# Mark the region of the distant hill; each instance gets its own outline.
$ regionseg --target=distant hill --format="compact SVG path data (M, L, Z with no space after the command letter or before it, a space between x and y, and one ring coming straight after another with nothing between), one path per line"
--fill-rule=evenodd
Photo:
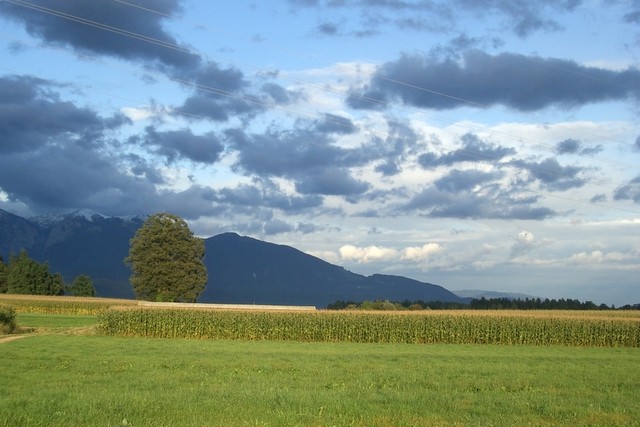
M338 300L359 301L381 299L396 301L410 300L463 302L463 300L443 287L399 276L379 275L365 276L354 273L288 246L270 243L232 233L226 233L205 239L206 254L204 258L210 280L199 300L203 302L308 305L323 307ZM22 249L26 249L30 257L40 262L48 261L51 272L60 272L69 283L79 274L88 274L92 279L99 296L108 297L131 298L133 294L129 281L130 271L122 262L129 252L129 241L144 221L144 217L122 218L105 216L93 211L77 211L67 215L25 219L0 209L0 253L7 262L10 253L17 253Z
M252 303L325 306L338 300L358 301L380 299L399 301L405 300L446 301L461 301L458 297L441 286L425 283L399 276L375 275L366 277L329 263L288 246L274 244L247 237L242 237L234 233L225 233L205 240L206 251L205 262L209 273L210 283L199 300L227 303Z
M61 272L66 282L70 283L77 275L86 274L92 278L99 296L122 298L133 298L133 291L128 282L131 270L122 263L129 250L129 241L144 221L143 217L124 219L116 217L108 217L92 211L79 211L63 216L39 217L33 220L26 220L0 209L0 254L7 263L11 253L17 254L22 249L26 250L30 257L40 262L48 262L51 272Z
M504 298L512 300L521 299L519 300L531 299L535 299L539 297L537 297L521 293L502 292L498 291L478 290L454 290L456 291L451 291L459 297L466 299L479 299L484 297L486 299L495 299Z

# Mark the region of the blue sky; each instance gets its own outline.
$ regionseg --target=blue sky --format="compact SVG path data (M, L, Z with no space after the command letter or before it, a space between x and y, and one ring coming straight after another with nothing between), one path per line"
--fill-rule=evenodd
M167 211L184 217L195 232L205 238L227 230L295 247L356 272L398 274L456 289L488 289L620 305L640 302L640 105L640 3L636 1L519 1L299 0L264 2L241 1L117 0L83 1L6 0L0 3L0 208L25 217L85 208L113 216Z

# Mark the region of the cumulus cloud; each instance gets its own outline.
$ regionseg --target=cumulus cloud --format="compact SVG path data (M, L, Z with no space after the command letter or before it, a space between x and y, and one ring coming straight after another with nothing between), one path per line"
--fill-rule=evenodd
M593 155L602 152L603 148L600 144L592 147L584 147L581 141L575 139L569 138L558 143L555 148L555 152L559 155L568 154Z
M532 250L536 246L536 242L533 233L525 230L518 233L515 243L511 246L511 258L522 255Z
M468 133L460 137L461 148L441 154L436 154L432 152L421 154L418 159L419 164L425 168L434 168L440 166L449 166L463 162L484 162L493 163L501 160L516 153L514 149L500 146L484 141L474 134Z
M316 195L306 195L288 194L279 186L271 180L262 178L264 179L254 179L251 184L241 184L235 187L228 187L215 191L214 196L216 203L224 205L231 209L231 208L242 210L247 207L249 210L265 207L272 209L277 209L289 213L297 213L321 206L323 202L323 197Z
M347 261L354 261L360 263L367 263L388 260L397 257L398 252L394 249L376 246L358 247L351 245L345 245L338 249L342 260Z
M508 191L501 189L497 186L491 186L475 191L470 189L451 192L446 189L441 189L434 185L430 185L413 195L400 210L404 212L417 212L423 215L437 218L508 219L521 219L540 220L556 215L555 211L549 208L536 205L538 197L516 197Z
M164 74L184 85L193 88L194 94L174 109L190 118L206 118L218 121L226 121L236 115L252 116L265 110L268 100L282 101L284 90L278 94L276 85L266 85L260 90L251 90L251 84L240 70L234 67L223 68L214 61L207 60L188 46L182 44L165 29L164 22L168 17L180 13L180 0L141 0L133 7L125 3L106 0L85 1L81 0L70 0L53 4L44 0L35 0L28 5L0 2L0 9L6 16L23 25L30 34L48 43L69 47L80 53L103 55L142 64L148 69ZM149 9L159 13L149 13Z
M548 158L540 162L518 160L511 163L518 167L529 171L533 179L539 180L546 189L554 191L564 191L573 188L578 188L584 186L587 182L586 178L580 177L585 168L573 166L561 166L559 162L554 158Z
M581 142L577 140L569 138L565 140L558 143L555 150L557 154L573 154L578 152L581 144Z
M574 254L570 257L569 262L578 265L588 265L600 264L606 262L618 263L635 262L637 258L630 254L626 254L618 251L606 252L599 250L588 252L582 252Z
M199 55L192 53L187 46L182 45L164 29L163 22L167 16L178 13L180 9L179 0L142 0L137 3L141 8L131 7L122 3L106 0L97 0L89 2L81 0L67 0L53 4L45 0L32 0L28 5L0 2L0 9L6 16L22 24L31 35L50 43L71 47L79 51L111 56L126 60L141 61L160 69L170 69L183 75L186 70L193 70L199 66L202 61ZM155 10L160 13L154 14L148 13L144 8Z
M91 109L77 106L71 102L61 100L55 89L59 84L30 76L5 76L0 78L0 143L0 153L30 152L48 144L55 144L70 139L86 145L97 146L103 141L104 133L130 122L125 116L120 114L108 118L101 117Z
M416 107L441 110L465 107L487 108L496 105L502 105L521 111L534 111L549 107L570 108L592 103L615 100L637 99L640 94L640 71L634 68L618 71L584 66L569 60L505 53L493 55L473 49L465 54L462 62L451 59L438 60L419 54L405 54L395 61L382 64L365 89L353 89L348 100L352 108L380 108L380 104L368 100L378 100L384 103L397 102ZM589 85L584 85L584 78L589 79ZM582 75L583 79L576 79L574 75Z
M618 187L615 191L613 196L615 200L633 200L634 203L640 203L640 176L630 179L629 183Z
M150 126L145 129L145 136L135 136L130 138L130 143L136 143L152 147L156 153L166 158L170 164L180 159L188 159L195 162L210 164L215 163L219 158L224 148L217 136L212 132L202 135L196 135L186 128L178 130L162 131L160 132Z
M268 177L281 177L294 180L297 191L303 194L338 195L348 196L362 194L370 188L369 184L352 176L349 168L367 163L371 156L360 149L345 149L336 146L327 134L315 132L303 128L287 132L270 130L262 134L248 134L239 128L226 131L227 140L238 153L238 160L235 167L249 174L255 174Z
M433 255L442 251L443 247L437 243L427 243L422 246L412 247L408 247L404 249L401 258L404 260L417 262L427 260Z
M338 115L326 113L321 120L316 121L315 125L315 129L320 132L333 133L346 134L350 134L355 133L357 129L355 125L349 118Z

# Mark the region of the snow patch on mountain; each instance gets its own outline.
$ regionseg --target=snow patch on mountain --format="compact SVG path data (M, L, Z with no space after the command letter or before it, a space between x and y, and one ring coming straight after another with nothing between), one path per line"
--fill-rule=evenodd
M89 209L78 209L65 216L65 218L83 218L90 222L92 222L98 217L103 219L110 218L110 217L102 214L96 211Z
M36 216L28 218L29 221L43 229L50 228L67 219L73 219L80 218L92 223L96 220L102 219L119 218L126 222L143 222L150 216L147 214L143 214L123 216L112 216L106 215L91 209L79 209L70 213L60 214L53 214Z

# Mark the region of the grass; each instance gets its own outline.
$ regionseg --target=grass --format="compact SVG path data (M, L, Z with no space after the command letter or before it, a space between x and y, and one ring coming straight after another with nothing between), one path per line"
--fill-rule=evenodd
M34 328L39 331L54 330L59 330L73 328L85 328L97 325L98 319L96 315L71 315L53 314L31 313L17 313L16 318L18 326L22 328Z
M121 338L99 336L37 335L0 345L0 379L0 426L246 426L405 426L444 425L629 426L640 425L640 350L636 348L585 348L526 346L321 343Z

